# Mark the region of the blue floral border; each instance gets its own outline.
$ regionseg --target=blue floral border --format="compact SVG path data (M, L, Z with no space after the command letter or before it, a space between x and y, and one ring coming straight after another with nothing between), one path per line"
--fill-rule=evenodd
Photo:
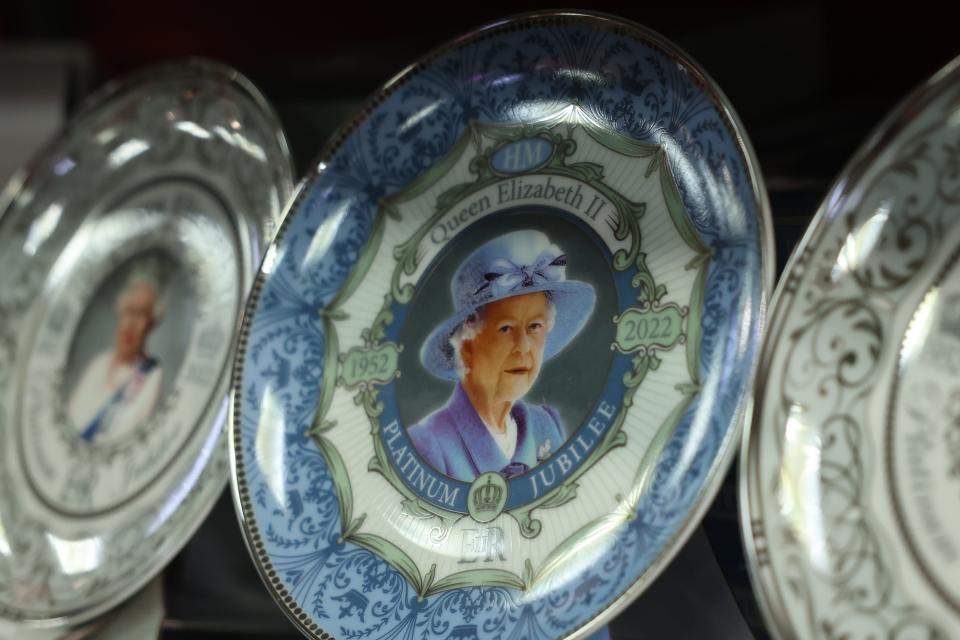
M728 454L752 377L761 319L765 268L758 186L751 183L747 162L730 123L696 73L641 32L603 19L566 16L534 19L493 28L440 53L408 74L348 132L317 176L305 186L278 236L272 271L264 271L250 303L238 364L234 417L237 481L251 546L274 593L305 630L345 638L553 638L567 636L608 608L669 550ZM369 236L380 198L404 187L441 157L456 141L471 120L498 124L536 119L574 103L599 122L634 138L661 144L667 150L683 200L702 239L713 249L704 310L700 374L704 387L660 457L650 490L643 496L634 519L611 538L597 563L539 598L508 588L473 588L442 593L421 600L401 575L372 553L340 540L341 525L333 484L324 458L306 434L317 403L325 353L322 325L317 312L338 292ZM282 451L264 467L256 447L263 398L268 390L279 406L284 425ZM328 250L315 259L310 244L323 225L333 225L335 236ZM267 474L283 473L283 496L272 493Z

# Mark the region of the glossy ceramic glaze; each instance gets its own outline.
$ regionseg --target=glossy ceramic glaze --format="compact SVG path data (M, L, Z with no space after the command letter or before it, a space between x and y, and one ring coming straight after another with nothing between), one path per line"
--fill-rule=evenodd
M0 214L0 617L24 627L62 627L86 621L135 592L162 568L190 537L222 490L227 474L225 426L229 363L242 305L267 238L293 185L287 147L274 114L257 91L234 71L208 62L194 61L153 69L105 88L82 107L61 135L6 188Z
M782 638L960 638L960 526L957 415L959 275L956 268L960 235L958 161L960 134L960 64L955 61L904 101L855 156L828 195L789 264L774 298L770 328L765 341L751 426L745 440L741 480L744 533L756 588L772 629Z
M250 549L272 594L304 633L313 637L559 638L585 636L642 591L677 551L713 495L734 451L752 374L772 265L766 198L748 144L721 94L697 66L673 46L644 28L596 15L543 13L500 22L440 48L392 81L329 143L293 201L260 270L245 316L234 379L231 424L235 495ZM495 444L494 429L504 429L506 447Z

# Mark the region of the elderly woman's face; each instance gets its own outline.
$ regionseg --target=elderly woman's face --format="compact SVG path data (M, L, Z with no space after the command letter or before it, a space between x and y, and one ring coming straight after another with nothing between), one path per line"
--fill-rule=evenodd
M155 305L157 296L152 286L143 282L135 281L123 292L118 301L118 319L115 343L116 354L119 360L126 361L132 360L138 357L142 351L147 337L154 324Z
M544 293L538 292L506 298L485 305L482 329L474 338L462 344L462 357L472 383L497 399L515 401L524 396L534 384L541 366L545 340L548 330L548 301Z

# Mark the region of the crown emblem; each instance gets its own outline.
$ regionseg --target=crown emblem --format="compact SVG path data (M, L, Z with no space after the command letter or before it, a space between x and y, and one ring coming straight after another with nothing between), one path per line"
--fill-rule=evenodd
M474 509L477 513L486 512L497 511L501 498L503 490L501 486L493 484L492 476L488 476L487 483L479 488L473 495Z
M960 339L960 295L951 295L944 300L943 309L941 314L940 325L941 331L954 337Z

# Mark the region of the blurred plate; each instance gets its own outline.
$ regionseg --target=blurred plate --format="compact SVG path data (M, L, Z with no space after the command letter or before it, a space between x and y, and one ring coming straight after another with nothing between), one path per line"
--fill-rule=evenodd
M641 27L602 16L567 13L526 15L492 25L438 49L392 81L329 143L292 203L260 270L245 315L234 378L231 425L235 493L249 547L275 598L301 630L314 637L581 637L593 631L642 591L681 547L716 490L736 447L772 268L766 196L739 124L710 80L677 48Z
M913 638L960 638L960 509L960 273L957 268L960 224L960 62L956 60L903 102L866 142L835 183L791 259L774 298L772 318L763 351L752 424L745 439L741 479L743 526L755 587L770 624L780 637Z
M134 593L155 575L189 538L218 497L228 474L224 430L229 362L239 315L257 261L292 185L287 148L277 120L259 92L233 70L211 63L195 61L153 69L109 86L94 96L36 161L7 187L0 208L0 551L0 617L31 627L69 626L90 619Z

